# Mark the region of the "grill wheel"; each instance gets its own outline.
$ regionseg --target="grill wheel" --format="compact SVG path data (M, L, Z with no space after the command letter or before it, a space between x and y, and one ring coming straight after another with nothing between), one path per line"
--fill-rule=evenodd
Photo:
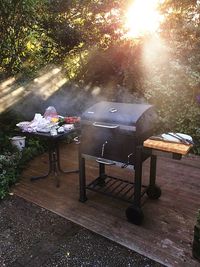
M161 195L161 191L160 187L159 187L156 185L152 186L149 186L146 191L147 194L150 199L158 199Z

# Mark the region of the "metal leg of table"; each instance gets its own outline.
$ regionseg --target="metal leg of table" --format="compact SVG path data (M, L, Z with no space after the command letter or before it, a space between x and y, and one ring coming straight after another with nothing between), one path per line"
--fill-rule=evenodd
M59 143L57 140L53 142L53 140L51 140L50 142L49 140L48 149L49 150L48 163L49 169L47 174L39 176L31 177L31 181L35 181L36 180L45 178L51 174L53 172L54 175L56 179L56 186L59 187L58 171L59 172L65 173L68 174L73 173L77 173L80 171L78 170L74 170L64 171L61 169L60 162L59 144Z
M52 161L53 161L52 157L53 157L51 149L49 147L48 156L48 165L49 169L47 173L43 175L38 176L34 176L29 179L32 181L34 181L40 179L47 178L45 177L49 176L53 169L52 168Z
M50 164L54 174L54 176L56 180L56 186L59 187L60 185L59 179L58 178L58 174L57 170L58 170L59 159L57 153L57 144L53 144L51 148L51 157L50 155L51 159Z
M60 143L56 142L56 148L55 146L57 161L58 165L58 169L60 172L68 174L73 173L77 173L80 171L78 169L74 170L62 170L60 163L60 157L59 148L59 144Z
M79 178L80 192L80 196L79 201L81 202L85 202L87 200L86 193L86 184L85 167L85 158L83 158L80 154L79 159L79 163L80 169L79 174Z
M56 179L56 186L59 187L58 172L57 173L58 168L58 164L59 158L57 154L57 146L55 142L51 143L49 143L48 148L48 162L49 170L47 174L39 176L31 177L30 180L33 181L40 179L46 178L48 176L53 172Z

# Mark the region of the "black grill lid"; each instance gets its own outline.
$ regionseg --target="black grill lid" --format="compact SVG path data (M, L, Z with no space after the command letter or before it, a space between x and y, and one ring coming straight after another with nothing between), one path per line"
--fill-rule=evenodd
M148 114L148 118L154 113L155 113L152 105L144 104L121 103L113 102L109 102L103 101L94 105L86 110L82 115L81 119L84 120L96 122L103 122L113 124L118 124L125 125L136 126L139 120L143 118L144 121L143 123L145 123L146 119L151 121L151 118L149 118L144 119Z

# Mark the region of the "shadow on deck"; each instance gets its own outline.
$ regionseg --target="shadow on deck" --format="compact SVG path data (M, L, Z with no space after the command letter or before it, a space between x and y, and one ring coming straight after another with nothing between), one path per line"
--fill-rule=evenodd
M180 161L163 158L158 158L157 171L157 184L162 188L162 195L159 200L147 200L143 207L143 211L145 216L143 224L140 227L127 222L125 211L129 204L125 202L93 192L89 191L87 193L88 200L84 203L79 202L79 179L78 174L59 174L60 188L55 187L55 179L52 175L44 179L30 182L29 176L39 175L46 172L47 164L48 163L47 154L44 154L31 161L24 172L22 177L20 183L13 188L13 192L17 195L25 199L45 208L90 230L154 260L168 266L200 266L199 262L192 258L192 251L193 231L196 220L197 211L200 207L200 157L185 157ZM77 154L78 146L74 144L64 144L61 148L61 164L63 168L70 169L78 168L78 156ZM133 173L129 170L125 170L115 167L107 167L107 173L119 177L132 179ZM88 182L92 180L98 176L98 166L92 161L88 160L86 166L86 174ZM149 161L144 162L143 183L147 182Z

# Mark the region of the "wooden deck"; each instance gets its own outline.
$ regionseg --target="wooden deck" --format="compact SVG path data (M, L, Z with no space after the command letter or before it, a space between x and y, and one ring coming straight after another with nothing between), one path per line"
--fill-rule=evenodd
M179 161L159 157L157 165L157 184L161 186L162 192L162 197L158 200L147 200L143 208L145 216L144 223L140 226L136 226L126 221L125 210L130 205L125 202L118 200L89 191L87 193L88 200L84 203L79 203L79 179L78 174L63 174L59 176L61 186L56 189L55 182L55 178L51 176L45 179L30 182L29 177L34 175L38 175L46 172L47 166L47 154L43 154L32 161L24 172L20 183L13 188L13 192L17 195L62 216L126 247L150 258L167 266L200 266L199 262L192 258L192 250L193 232L197 211L200 207L200 158L196 157L186 157ZM78 168L78 160L77 152L78 146L74 144L63 144L61 151L61 163L63 167L67 169ZM117 167L108 167L107 173L119 177L129 177L131 180L133 173L129 170L123 170ZM98 173L97 166L94 161L87 161L86 167L87 181L97 177ZM148 176L149 161L144 162L143 184Z

